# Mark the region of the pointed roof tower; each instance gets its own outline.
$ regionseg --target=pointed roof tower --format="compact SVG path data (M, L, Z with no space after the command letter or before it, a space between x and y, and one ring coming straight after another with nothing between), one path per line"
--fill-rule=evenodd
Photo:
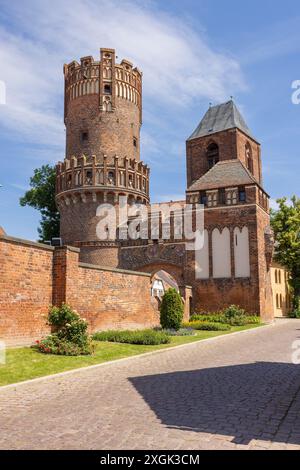
M210 135L219 132L231 129L236 128L240 129L244 134L248 135L252 139L256 140L253 136L243 117L235 104L232 99L225 103L216 106L210 107L197 127L188 140L189 141L193 139Z

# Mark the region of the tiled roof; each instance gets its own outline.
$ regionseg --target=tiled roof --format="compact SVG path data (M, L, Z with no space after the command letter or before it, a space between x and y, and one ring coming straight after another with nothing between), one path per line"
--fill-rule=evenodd
M233 101L231 99L230 101L216 106L210 107L196 129L188 139L189 140L213 134L222 131L234 128L237 128L241 130L246 134L252 138L253 138L252 134L240 112Z
M206 190L211 189L243 185L257 183L255 179L251 174L246 168L240 160L236 159L234 160L230 160L220 161L215 165L206 173L191 185L188 189L188 191Z

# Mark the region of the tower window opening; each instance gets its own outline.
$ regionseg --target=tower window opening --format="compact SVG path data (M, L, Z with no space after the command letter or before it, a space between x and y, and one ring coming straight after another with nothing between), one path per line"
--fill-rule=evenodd
M81 141L83 142L87 142L89 138L88 132L86 131L82 131L81 134Z
M246 192L244 187L240 187L242 188L239 188L239 202L246 202Z
M137 147L137 138L135 137L133 137L133 146L136 147Z
M226 201L225 188L220 188L218 192L219 194L218 193L219 199L219 204L224 205L226 204Z
M104 87L104 93L107 94L111 94L111 85L109 84L105 84Z
M252 151L251 147L249 143L247 143L245 149L245 157L247 169L252 173L253 173L253 164Z
M109 171L108 174L108 179L110 184L114 184L114 173L113 171Z
M92 184L92 177L93 173L92 170L86 170L86 184Z
M217 144L213 143L208 146L207 151L208 168L211 169L219 160L219 148Z
M203 204L205 207L207 204L207 195L205 191L204 191L200 193L200 204Z

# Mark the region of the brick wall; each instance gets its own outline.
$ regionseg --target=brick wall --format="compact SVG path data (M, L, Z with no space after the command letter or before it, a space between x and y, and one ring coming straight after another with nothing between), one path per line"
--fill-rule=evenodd
M24 241L4 236L0 237L0 338L6 340L8 344L27 344L49 332L45 317L52 302L52 271L53 249L47 246Z
M64 291L60 290L61 283L59 279L56 291L61 293L55 300L56 305L63 301L71 305L83 316L88 320L91 332L102 329L119 328L141 328L147 326L155 326L159 324L159 316L156 304L151 297L151 290L150 275L143 273L101 267L89 264L79 263L79 250L71 247L56 249L54 256L55 272L66 272L66 283L63 287Z
M50 305L60 305L63 301L69 304L88 320L90 332L101 329L114 328L140 328L159 324L159 317L156 300L150 297L150 274L113 269L79 263L79 249L71 247L53 248L48 246L1 235L0 240L0 339L5 340L8 345L17 345L30 344L35 340L44 336L50 332L46 319Z

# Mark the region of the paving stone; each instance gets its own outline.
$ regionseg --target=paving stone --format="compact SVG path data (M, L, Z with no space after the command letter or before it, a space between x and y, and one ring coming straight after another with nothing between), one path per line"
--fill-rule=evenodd
M7 389L0 389L0 449L204 449L258 449L300 449L300 381L299 366L291 364L292 344L299 335L300 320L279 320L275 326L248 331L238 335L221 337L212 342L201 342L153 355L136 357L121 363L115 363L92 369L78 370L72 374L20 385Z

